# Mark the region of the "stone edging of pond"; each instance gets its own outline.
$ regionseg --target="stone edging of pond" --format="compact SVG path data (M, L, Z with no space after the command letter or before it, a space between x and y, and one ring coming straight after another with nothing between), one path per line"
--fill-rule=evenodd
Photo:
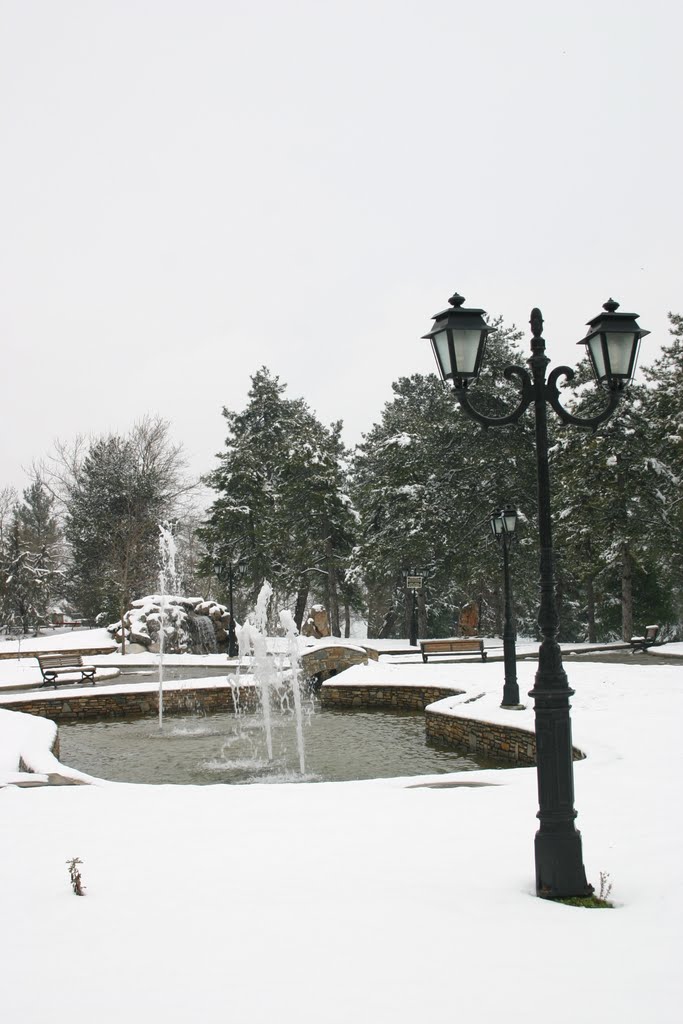
M460 704L458 714L432 706L447 697L460 696L466 691L447 687L406 685L396 686L380 684L357 687L326 682L318 692L323 706L345 709L376 708L425 711L425 729L427 739L450 748L521 766L536 764L536 745L534 733L528 729L463 715ZM129 717L148 717L158 713L158 688L150 684L140 684L134 689L122 691L121 687L60 691L0 700L0 707L51 719L56 722ZM169 682L163 690L164 714L184 714L200 711L211 713L254 709L259 704L259 693L256 685L210 684L199 687ZM573 760L583 759L586 755L574 746Z
M0 700L0 706L6 710L21 712L47 718L56 722L129 717L146 717L158 714L158 687L151 684L140 684L135 689L125 690L103 687L64 691L54 691ZM197 687L170 682L163 687L164 714L187 714L195 711L216 712L251 710L258 705L258 691L255 685L212 685Z
M441 687L424 687L409 685L395 686L379 685L358 687L332 684L328 682L321 687L320 695L323 705L352 709L357 708L389 708L425 711L425 729L427 739L451 748L468 752L472 755L522 766L536 764L536 741L534 732L520 727L487 721L476 717L465 717L460 711L456 716L449 710L440 710L432 705L447 697L463 695L464 690ZM586 756L579 748L573 747L573 760L581 760Z

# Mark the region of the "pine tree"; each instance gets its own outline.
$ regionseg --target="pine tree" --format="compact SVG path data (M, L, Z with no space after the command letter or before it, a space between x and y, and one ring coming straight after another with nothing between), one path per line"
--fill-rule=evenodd
M48 618L51 607L63 583L59 530L52 510L53 500L40 481L36 480L23 494L23 502L14 501L8 524L0 539L0 599L2 603L2 618L10 624L18 625L24 632L36 628Z
M500 553L489 535L488 521L491 511L515 503L526 521L534 519L534 467L531 429L526 423L484 432L463 413L448 388L433 375L414 375L393 384L394 399L386 405L381 418L358 447L353 466L353 497L360 516L359 543L354 554L354 574L368 589L370 635L405 635L406 612L404 578L407 571L423 574L427 586L421 597L418 631L422 636L452 632L458 607L472 600L479 601L486 621L500 624L502 608ZM520 334L496 321L498 332L489 342L486 374L472 391L472 402L488 415L503 415L516 406L518 388L503 376L503 367L523 360L515 346ZM516 594L520 605L533 607L530 586L534 559L515 557ZM520 530L525 548L532 543L529 532Z
M643 416L649 430L649 461L652 471L652 482L660 513L651 524L652 542L656 547L656 560L662 588L666 590L671 599L671 615L668 621L672 635L683 635L683 467L683 321L683 316L669 312L671 344L662 347L661 356L649 367L644 367L644 374L649 386L644 393Z
M219 457L220 465L206 480L218 494L200 534L209 552L204 566L231 564L237 568L236 579L243 612L253 603L263 582L266 578L274 588L276 607L295 602L295 619L300 626L309 595L322 593L335 629L339 633L339 598L346 593L345 565L351 545L353 518L345 494L340 423L328 428L321 424L302 399L285 398L286 386L264 366L252 378L247 407L240 413L222 410L229 429L224 451Z
M633 385L611 418L593 433L570 426L559 429L552 463L558 478L556 543L559 565L565 569L567 586L575 600L573 634L592 641L620 636L626 641L654 616L668 618L671 608L659 581L656 565L656 525L663 513L653 453L657 447L647 409L648 389ZM594 387L580 388L574 408L578 415L592 415L606 405L606 395ZM578 383L588 379L585 367Z

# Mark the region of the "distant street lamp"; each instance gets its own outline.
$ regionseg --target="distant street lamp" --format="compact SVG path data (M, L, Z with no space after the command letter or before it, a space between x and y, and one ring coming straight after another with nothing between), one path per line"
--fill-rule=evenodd
M536 894L550 898L589 895L593 890L587 882L582 858L581 833L575 828L574 790L569 697L573 694L564 671L557 635L559 622L556 610L548 458L547 403L564 423L594 429L612 415L634 373L640 339L651 332L638 328L637 314L618 313L618 304L611 299L603 305L603 312L589 321L589 333L578 343L586 346L597 384L606 391L607 403L603 411L590 418L575 416L561 405L558 378L574 379L574 371L565 365L555 368L546 380L546 370L550 361L545 354L542 314L536 307L531 311L531 357L527 360L531 372L520 366L507 366L503 375L509 380L516 376L522 389L518 405L508 416L487 417L470 404L468 386L479 374L490 329L483 319L484 309L463 309L464 298L456 293L449 301L451 307L435 315L433 328L423 337L430 339L442 379L451 382L456 398L466 414L486 428L515 423L534 404L540 555L540 604L538 620L542 638L534 687L529 695L534 698L540 826L535 836Z
M490 526L493 534L502 549L503 557L504 592L504 616L503 639L504 665L504 686L501 707L517 709L521 708L516 669L516 634L512 606L512 595L509 560L510 550L516 536L516 528L517 514L516 510L508 507L500 511L493 512L490 517Z
M229 658L237 657L239 653L239 648L236 635L233 602L233 564L230 560L229 567L228 583L229 587L229 613L230 619L228 629L228 649L227 653Z
M233 604L233 564L232 557L228 564L227 570L228 582L229 618L227 648L227 654L229 658L237 657L239 653L239 647L236 634ZM217 561L214 566L214 570L218 579L224 579L225 575L225 562Z
M411 595L409 613L409 645L414 647L418 646L417 637L417 591L422 590L423 582L423 576L418 574L405 573L404 579L406 592Z

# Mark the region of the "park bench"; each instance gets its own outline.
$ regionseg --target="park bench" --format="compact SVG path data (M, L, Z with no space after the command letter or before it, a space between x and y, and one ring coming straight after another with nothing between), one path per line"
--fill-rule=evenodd
M487 653L484 648L484 641L479 638L451 638L423 640L419 640L423 662L427 662L429 656L446 656L476 653L480 655L483 661L487 658Z
M57 685L73 682L83 682L90 681L94 686L96 669L94 665L85 664L81 655L68 653L61 654L36 655L43 678L43 685L53 685L56 689Z
M644 651L655 644L659 633L659 625L648 625L645 629L644 636L632 637L629 642L633 654L637 651Z

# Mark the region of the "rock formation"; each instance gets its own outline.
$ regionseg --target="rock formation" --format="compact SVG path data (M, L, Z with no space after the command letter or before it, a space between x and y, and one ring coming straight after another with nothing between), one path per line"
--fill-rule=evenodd
M164 651L168 653L192 653L201 654L221 652L227 650L230 615L226 607L220 604L197 597L163 596ZM115 622L107 628L117 642L121 643L125 631L126 641L138 645L151 652L158 653L160 649L160 634L162 615L162 597L158 595L149 595L133 602L121 621Z

